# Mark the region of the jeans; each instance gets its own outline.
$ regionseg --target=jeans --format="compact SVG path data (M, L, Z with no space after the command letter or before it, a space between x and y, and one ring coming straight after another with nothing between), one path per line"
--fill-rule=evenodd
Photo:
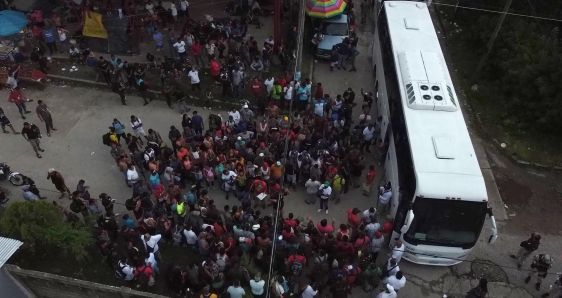
M51 117L48 117L44 119L46 128L47 134L50 134L51 132L54 128L53 121Z
M20 114L23 116L25 111L26 113L27 111L26 107L25 102L19 102L21 103L16 103L16 105Z
M323 209L328 210L328 205L329 199L320 199L320 208L318 209Z

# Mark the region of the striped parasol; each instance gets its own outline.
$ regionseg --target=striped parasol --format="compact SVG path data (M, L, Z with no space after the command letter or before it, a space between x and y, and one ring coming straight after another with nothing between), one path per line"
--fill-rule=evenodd
M345 0L307 0L306 7L306 12L309 16L317 18L330 18L339 15L343 13L346 7L347 3Z

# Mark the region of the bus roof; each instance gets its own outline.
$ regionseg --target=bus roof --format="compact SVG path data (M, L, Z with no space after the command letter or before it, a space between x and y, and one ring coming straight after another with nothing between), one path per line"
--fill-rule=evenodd
M384 1L385 9L392 46L402 103L408 134L413 164L417 180L417 194L427 197L444 199L450 197L464 200L483 201L487 200L485 184L478 162L448 70L430 14L425 3L406 1Z

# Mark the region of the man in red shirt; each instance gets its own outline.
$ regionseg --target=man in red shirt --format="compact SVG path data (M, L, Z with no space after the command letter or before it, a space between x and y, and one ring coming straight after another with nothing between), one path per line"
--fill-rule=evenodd
M259 195L263 193L267 193L267 186L266 182L258 177L253 181L253 182L250 187L250 191L256 203L254 208L258 208L258 205L261 205L264 210L266 205L265 202L265 198L261 200L256 197Z
M288 257L287 262L289 269L293 275L298 276L302 273L302 270L306 264L306 258L303 254L303 253L297 250L295 252Z
M293 213L289 213L288 218L285 218L284 221L284 225L288 226L292 228L296 228L298 224L297 220L294 219L294 215Z
M372 164L369 168L369 170L366 176L366 180L364 184L363 185L363 193L366 197L367 196L369 195L374 184L375 179L376 175L375 166L373 165Z
M22 92L18 86L10 91L8 101L13 103L16 104L17 108L18 108L19 112L23 119L27 118L23 115L25 114L32 113L26 109L25 102L29 100L27 100Z
M259 79L258 77L254 77L251 83L251 92L254 98L255 103L257 103L260 107L261 110L263 104L266 102L260 99L262 95L262 83Z
M332 224L328 224L328 223L326 219L322 219L320 223L316 226L319 233L322 234L330 234L334 232L334 228Z
M352 208L348 209L347 214L348 223L354 228L358 228L361 224L362 220L360 212L361 211L357 208L350 209Z
M216 81L217 81L220 73L220 69L221 67L219 63L213 55L210 62L210 74L213 80Z

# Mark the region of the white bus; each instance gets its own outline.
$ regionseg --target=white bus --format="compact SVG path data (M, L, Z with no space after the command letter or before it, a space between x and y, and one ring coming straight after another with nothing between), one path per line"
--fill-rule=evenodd
M488 206L488 198L484 180L441 49L428 8L425 3L408 1L383 1L376 9L376 27L373 47L373 61L379 114L382 118L380 137L385 145L385 180L391 182L393 193L389 213L394 219L394 229L392 239L401 239L407 248L403 258L415 263L442 266L454 265L465 259L478 240L487 215L491 217L492 233L488 242L493 242L497 236L494 218Z

